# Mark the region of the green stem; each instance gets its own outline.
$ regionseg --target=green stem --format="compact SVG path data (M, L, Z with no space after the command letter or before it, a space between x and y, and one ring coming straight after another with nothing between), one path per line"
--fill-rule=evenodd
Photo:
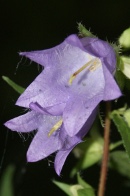
M109 113L111 112L111 104L110 102L106 102L106 116L105 120L104 135L104 140L103 155L101 170L100 177L99 187L98 192L98 196L104 196L105 190L106 181L108 166L109 149L109 143L110 131L110 127L111 121L109 117Z

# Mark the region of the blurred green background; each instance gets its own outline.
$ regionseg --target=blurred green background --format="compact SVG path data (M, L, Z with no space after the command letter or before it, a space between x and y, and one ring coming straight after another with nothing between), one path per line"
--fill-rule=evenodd
M53 195L66 195L53 184L50 180L55 179L72 183L75 181L70 179L69 178L69 173L75 161L73 155L70 155L62 172L62 177L58 178L55 174L52 161L53 161L54 155L40 162L27 164L25 158L26 152L32 136L25 135L25 138L19 136L17 133L8 130L2 125L5 121L18 115L23 113L23 109L14 106L16 100L18 96L1 78L2 75L8 76L14 81L24 87L28 86L38 74L39 70L38 66L25 59L21 61L20 65L16 68L21 59L18 55L18 52L23 51L39 50L52 47L63 41L68 35L78 32L77 27L77 22L81 22L101 39L106 39L110 41L116 41L122 31L130 26L130 1L118 0L95 1L73 0L56 0L58 1L50 0L46 1L40 0L0 0L0 69L0 108L0 125L1 123L0 132L0 175L2 174L7 166L12 163L16 164L16 169L13 181L15 189L15 195L20 196L39 196L44 195L48 196ZM124 190L123 183L124 178L119 178L118 174L110 172L108 176L108 182L106 196L112 195L125 196L129 195L129 189ZM99 176L99 167L95 166L82 173L83 177L86 178L89 183L97 188L97 184Z

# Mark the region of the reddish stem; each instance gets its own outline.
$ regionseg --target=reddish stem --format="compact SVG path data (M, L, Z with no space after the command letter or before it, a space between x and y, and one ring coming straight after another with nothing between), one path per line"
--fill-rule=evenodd
M98 192L98 196L104 196L105 190L106 181L107 175L108 166L109 150L109 143L110 131L110 127L111 121L109 117L109 114L111 110L111 104L110 102L106 102L106 115L105 120L104 135L104 140L103 155L101 170L100 177L99 187Z

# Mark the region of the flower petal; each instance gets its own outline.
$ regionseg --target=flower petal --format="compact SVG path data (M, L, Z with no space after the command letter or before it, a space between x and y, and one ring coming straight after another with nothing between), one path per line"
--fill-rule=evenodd
M69 36L68 36L65 41L71 45L79 48L84 51L85 51L84 48L84 47L80 40L78 36L74 34L73 34Z
M72 75L80 68L94 58L96 58L91 55L90 55L77 46L82 45L79 41L78 37L70 36L72 37L67 38L62 44L56 47L48 53L49 57L49 62L50 66L48 65L42 72L34 81L24 92L19 98L15 104L21 106L25 107L29 107L30 102L36 102L42 106L44 108L55 106L59 104L60 104L60 108L56 107L56 111L51 114L58 115L59 115L63 112L64 104L62 106L62 103L66 103L66 102L71 95L72 89L69 85L69 80ZM44 55L44 51L42 51L43 53ZM56 112L57 109L57 114Z
M64 150L63 152L63 150L58 152L55 158L55 160L54 164L55 170L58 176L59 175L60 175L62 168L65 162L67 157L73 148L74 147L70 148L69 150Z
M42 115L42 119L43 118L40 124L39 123L38 131L30 145L30 146L27 153L27 159L29 162L33 162L38 161L48 156L54 152L58 150L62 147L62 140L59 139L59 132L58 130L53 134L50 136L48 136L48 134L51 129L55 124L55 123L61 119L61 117L57 117L45 115Z
M81 42L86 50L88 52L93 55L97 57L102 58L105 63L105 64L108 68L112 74L116 67L116 56L114 50L110 44L105 41L101 40L97 38L94 38L86 37L81 39Z
M85 69L78 74L74 80L71 86L70 86L71 88L72 96L78 96L76 97L86 96L85 100L86 99L90 99L96 95L104 90L105 83L103 70L101 61L97 58L93 58L92 60L93 62ZM98 81L100 82L97 82Z
M28 112L25 114L10 120L5 123L4 125L10 129L18 132L29 132L37 129L39 125L40 117L40 115L35 112L31 111L32 112Z
M97 38L94 38L86 37L81 39L81 43L82 43L86 50L95 56L100 57L106 57L111 50L113 48L105 41L101 40Z
M50 113L48 113L48 111L44 108L42 108L36 101L35 103L31 102L29 105L30 109L34 111L42 114L45 115L49 114L50 115Z
M103 99L104 101L117 99L118 98L121 96L122 96L122 94L116 82L113 77L109 71L104 64L103 68L104 72L105 83L104 94Z
M78 133L76 136L79 138L82 138L87 134L91 127L98 113L98 105L93 111L86 122L85 123L82 128Z
M73 35L68 36L65 40L65 41L58 45L50 49L34 51L30 52L20 52L19 55L24 56L37 63L45 67L56 66L58 65L57 62L61 64L65 62L61 59L65 57L62 55L66 54L66 52L69 48L69 51L71 51L71 47L68 47L72 45L72 46L77 47L83 50L84 49L78 37L78 36L73 34Z
M63 111L66 104L67 103L62 103L57 105L51 106L53 107L48 107L44 108L39 104L36 102L35 103L31 102L29 105L30 109L31 109L42 114L47 114L51 115L49 114L55 115L59 115L59 110L62 111Z
M60 150L56 155L54 165L57 175L60 175L62 168L65 162L67 157L72 150L77 144L81 142L81 140L77 143L76 143L67 150Z
M67 104L64 111L63 116L63 120L66 131L68 134L68 135L72 137L73 136L77 134L83 126L88 119L90 115L91 115L93 111L102 99L103 96L102 93L96 95L90 99L80 98L71 98Z
M103 98L103 94L105 86L105 83L103 71L101 63L99 59L96 59L96 64L94 65L98 65L98 67L92 71L93 70L85 70L78 76L77 77L74 81L71 88L72 88L73 93L72 95L66 104L66 106L63 113L63 119L67 133L71 136L76 135L80 130L91 114L95 108Z
M95 118L97 114L97 108L95 108L95 109L90 116L88 120L84 125L83 127L77 135L72 137L67 136L67 139L64 139L64 144L62 148L57 154L55 160L55 164L54 162L56 172L59 176L61 172L61 171L67 157L71 151L78 143L82 142L82 140L81 139L86 135L92 124L95 119ZM66 133L64 130L64 135L62 135L62 137L66 138Z
M53 112L54 116L56 111L56 116L61 114L64 107L64 104L68 98L67 95L67 91L64 87L59 89L55 79L55 83L54 85L54 80L53 78L54 76L50 69L45 69L29 86L24 92L18 99L16 103L16 105L24 107L29 108L29 105L32 101L33 103L37 102L37 103L42 106L40 107L47 108L47 106L49 111L51 109L49 108L58 104L59 106L54 110L53 108ZM63 106L62 104L63 102ZM62 105L59 105L60 104Z

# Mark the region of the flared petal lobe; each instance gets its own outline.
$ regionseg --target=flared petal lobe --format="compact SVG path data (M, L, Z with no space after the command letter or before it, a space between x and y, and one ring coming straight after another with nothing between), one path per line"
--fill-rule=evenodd
M65 88L60 88L60 90L56 84L56 80L53 79L53 77L52 70L48 69L47 69L43 71L42 72L29 86L25 91L18 99L16 103L16 105L18 105L24 107L29 108L29 104L32 102L36 102L42 106L43 108L47 108L48 106L48 109L53 106L58 104L57 110L54 110L52 113L55 115L60 115L63 110L64 106L64 104L68 98L67 93Z
M38 161L48 156L54 152L62 148L62 141L63 140L59 139L59 131L61 130L58 130L53 134L49 137L48 135L53 126L62 118L58 116L44 115L41 114L41 120L39 124L37 133L34 138L29 147L27 154L27 159L29 162L33 162Z
M75 145L73 145L70 149L66 150L60 150L56 155L54 164L55 170L58 175L60 175L62 169L67 157L72 150L78 143L75 143Z
M64 125L67 132L71 137L75 135L79 132L81 131L81 129L85 123L89 118L94 110L102 99L102 94L99 94L91 99L85 100L85 98L83 98L83 100L79 98L80 99L70 100L70 101L67 105L64 112L63 117Z
M37 63L45 67L47 67L58 66L57 62L61 64L63 63L64 65L64 60L63 61L64 56L63 55L66 57L66 53L69 54L69 52L73 53L73 48L77 47L77 50L79 47L82 51L83 49L83 47L79 39L75 34L68 36L62 43L50 49L33 51L29 52L20 52L19 55L24 56ZM66 60L67 60L66 58L64 59Z
M121 95L122 97L122 94L118 86L113 77L109 71L104 65L103 67L105 82L104 94L103 99L104 101L113 100L119 98Z
M41 115L33 111L29 112L28 112L25 114L10 120L5 123L4 125L13 131L22 132L30 132L37 129L39 125L39 123L41 120Z

